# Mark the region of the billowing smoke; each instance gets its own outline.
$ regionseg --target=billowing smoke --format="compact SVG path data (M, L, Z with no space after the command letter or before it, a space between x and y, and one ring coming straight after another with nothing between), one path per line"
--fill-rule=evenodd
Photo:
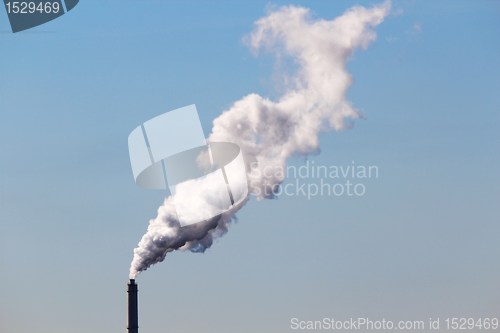
M332 20L313 19L307 8L291 6L278 8L256 22L253 32L246 39L249 46L255 52L262 50L268 51L282 58L289 57L296 65L296 71L288 80L285 92L276 102L253 93L245 96L214 120L210 141L224 141L237 143L241 148L247 163L247 174L251 191L258 199L271 198L285 177L283 171L287 161L292 155L313 153L319 149L319 132L330 129L339 130L348 128L353 120L359 117L359 112L353 108L346 99L346 92L351 83L351 77L346 69L346 63L355 49L365 48L376 39L375 27L383 21L390 8L390 3L386 2L372 8L354 7ZM235 213L243 206L245 202L219 217L209 221L180 228L172 197L168 197L159 208L157 217L149 222L148 229L135 250L130 270L131 279L155 263L163 261L168 252L179 249L202 252L213 244L214 239L226 233Z

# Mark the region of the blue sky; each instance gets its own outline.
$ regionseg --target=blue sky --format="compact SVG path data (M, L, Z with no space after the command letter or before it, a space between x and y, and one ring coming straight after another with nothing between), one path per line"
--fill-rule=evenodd
M289 318L320 319L326 316L342 318L365 316L398 320L416 320L442 316L496 316L500 307L500 241L500 171L500 93L500 4L493 1L393 1L393 13L377 28L378 38L367 50L355 54L347 66L354 77L348 98L365 116L349 131L324 133L321 137L321 153L308 159L323 165L369 164L379 166L379 178L366 181L367 194L359 198L319 196L310 200L297 196L248 203L229 232L204 254L174 252L167 260L139 276L141 332L290 332ZM316 17L332 19L354 4L349 1L244 2L88 0L57 20L22 33L11 34L5 11L0 9L0 257L0 332L5 333L111 332L125 331L125 292L131 253L163 199L163 193L136 188L130 169L126 139L131 130L144 121L174 108L196 103L206 135L210 131L211 121L234 102L252 91L270 97L277 96L275 61L266 53L255 58L242 41L257 20L274 6L293 4L309 7ZM292 165L303 165L304 158L294 158ZM367 6L377 2L358 2Z

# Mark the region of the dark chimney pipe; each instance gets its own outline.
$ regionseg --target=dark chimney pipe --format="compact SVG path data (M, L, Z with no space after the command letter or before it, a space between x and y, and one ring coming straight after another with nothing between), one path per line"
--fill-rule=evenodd
M128 326L127 328L129 333L138 333L138 289L134 279L130 279L128 285Z

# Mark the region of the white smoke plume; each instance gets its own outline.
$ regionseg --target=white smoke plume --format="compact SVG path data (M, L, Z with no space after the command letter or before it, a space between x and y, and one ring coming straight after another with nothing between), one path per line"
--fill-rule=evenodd
M266 50L280 57L290 57L297 67L284 94L276 102L253 93L245 96L214 120L210 141L224 141L237 143L241 148L248 165L247 174L251 192L260 199L270 198L284 179L283 171L287 161L292 155L313 153L319 149L319 132L326 130L341 130L349 127L352 121L361 115L346 100L346 93L351 83L351 77L346 68L346 63L355 50L366 47L376 39L375 29L389 13L391 2L386 2L370 8L357 6L348 10L342 15L332 20L314 19L308 9L294 6L281 7L255 22L254 30L246 40L252 51ZM180 228L177 219L172 197L168 197L158 211L158 216L150 221L148 229L135 250L130 270L131 279L155 263L163 261L167 253L177 249L202 252L212 245L214 239L226 233L234 215L245 203L211 221Z

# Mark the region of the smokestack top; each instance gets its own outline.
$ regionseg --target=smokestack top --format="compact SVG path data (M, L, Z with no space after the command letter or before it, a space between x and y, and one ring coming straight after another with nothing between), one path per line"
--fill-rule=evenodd
M128 292L131 293L137 293L138 289L138 285L135 283L135 279L130 279L128 285L127 283L128 288Z

